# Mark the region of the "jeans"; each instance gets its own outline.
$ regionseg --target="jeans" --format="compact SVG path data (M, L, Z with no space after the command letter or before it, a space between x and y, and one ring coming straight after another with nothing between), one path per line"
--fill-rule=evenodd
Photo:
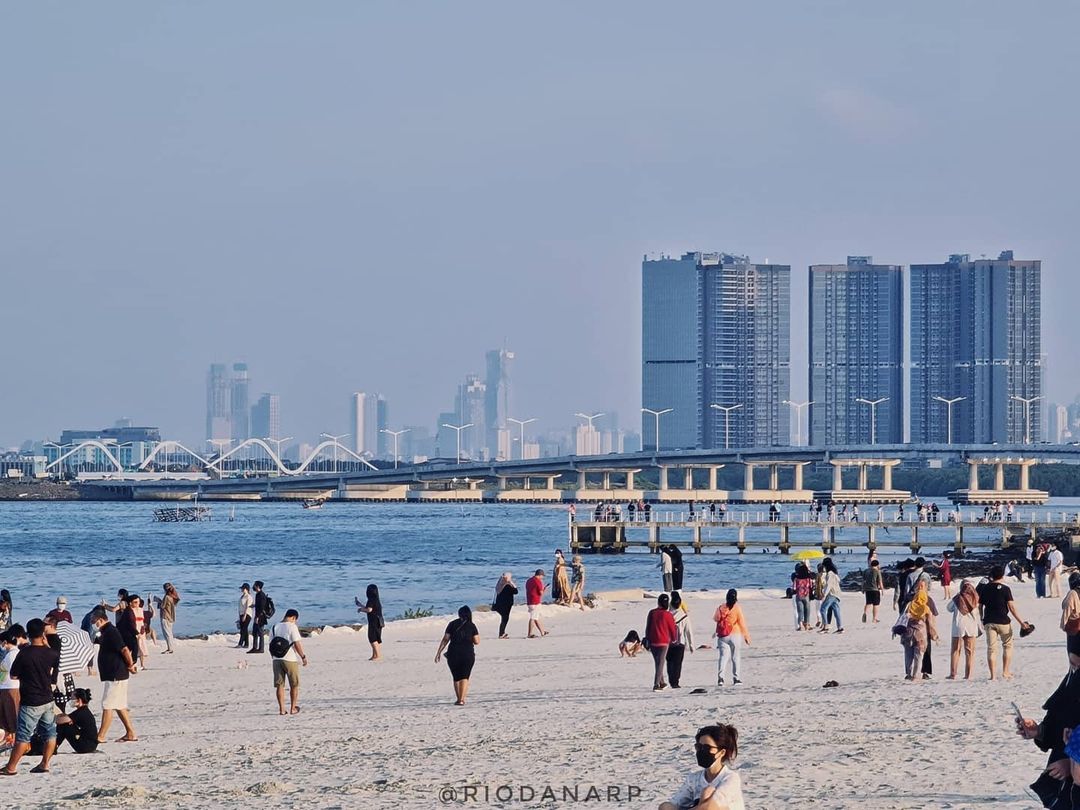
M836 625L838 630L842 629L842 621L840 611L840 598L834 595L829 595L822 601L820 611L822 623L827 628L831 617L835 617Z
M686 649L685 644L671 644L668 648L666 656L666 666L669 683L674 689L680 686L681 673Z
M166 620L163 616L161 620L161 625L165 642L166 642L166 651L171 652L172 650L172 644L174 640L173 629L174 621Z
M246 615L240 619L240 637L238 646L246 648L250 645L250 641L249 627L252 620L251 616Z
M664 683L663 678L668 645L650 645L650 651L654 659L654 688L659 687Z
M795 602L798 620L800 624L809 624L810 608L810 602L809 598L803 597L795 597Z
M1035 592L1037 598L1043 598L1047 596L1046 579L1047 570L1045 566L1037 566L1034 567L1035 583Z
M741 635L733 634L718 638L719 657L718 664L718 683L723 679L725 670L730 659L733 680L740 680L740 657L742 642Z
M264 635L265 621L261 623L256 619L254 626L251 650L255 652L264 652L264 648L265 640Z

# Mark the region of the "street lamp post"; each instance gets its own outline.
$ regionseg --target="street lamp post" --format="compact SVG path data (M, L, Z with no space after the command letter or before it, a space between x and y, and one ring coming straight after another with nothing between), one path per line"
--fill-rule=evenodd
M648 413L654 416L655 423L654 442L654 451L660 452L660 416L673 411L673 407L659 410L655 410L644 407L640 409L644 413Z
M400 436L412 430L407 428L401 430L395 431L387 429L380 429L380 432L393 436L394 444L394 468L397 469L399 457L398 450L398 441Z
M461 432L466 429L473 426L473 424L469 423L462 425L454 425L443 423L442 426L456 431L457 446L456 463L461 465Z
M932 399L946 404L947 408L947 444L952 445L952 408L955 403L965 400L967 397L962 397L946 398L935 394Z
M1027 398L1016 395L1011 395L1010 399L1018 401L1024 404L1025 414L1025 439L1024 444L1031 444L1030 429L1031 404L1043 398L1038 396Z
M742 403L726 406L711 403L710 407L717 410L723 411L725 415L725 449L730 449L730 412L743 407Z
M285 467L281 454L281 445L285 442L292 440L294 437L288 437L277 439L270 437L265 437L263 441L275 443L275 453L280 463Z
M888 397L882 397L875 400L871 400L864 398L855 398L856 402L870 405L871 409L871 445L876 444L876 406L888 400Z
M587 421L590 429L590 443L591 441L591 434L594 429L593 424L594 420L607 414L600 412L589 415L579 412L574 415ZM599 442L597 442L597 452L599 452Z
M519 426L520 436L519 444L520 454L520 458L524 460L524 431L525 425L538 420L535 418L531 418L523 420L516 419L512 417L507 417L508 421L515 423Z
M340 439L348 437L352 434L345 434L335 435L326 433L322 433L319 435L332 441L334 446L333 463L334 461L334 472L338 473L338 450Z
M797 425L796 444L797 446L802 444L802 409L808 406L814 404L814 401L795 402L788 400L783 400L784 403L795 408L797 417Z

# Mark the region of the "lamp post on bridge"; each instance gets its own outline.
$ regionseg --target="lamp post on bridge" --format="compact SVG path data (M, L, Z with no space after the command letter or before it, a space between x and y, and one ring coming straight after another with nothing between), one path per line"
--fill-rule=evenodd
M967 397L962 397L946 398L935 394L932 399L946 404L947 408L947 444L952 445L952 408L955 403L965 400Z
M328 439L333 442L334 450L333 458L334 466L334 472L338 473L338 450L340 439L348 437L352 434L344 434L336 435L325 433L321 433L320 436Z
M590 440L591 438L591 434L594 430L593 421L607 414L600 412L589 415L579 412L574 415L587 421L590 429ZM599 452L599 442L597 442L597 452Z
M730 416L731 412L743 407L742 403L726 406L711 403L710 407L717 410L723 411L725 415L725 449L730 449Z
M795 408L797 417L797 423L796 446L802 445L802 409L810 405L815 404L813 401L796 402L784 399L783 403Z
M205 442L212 447L210 449L217 449L217 458L219 462L225 450L232 443L232 439L210 439ZM219 467L219 473L223 474L225 470L221 467ZM167 472L167 463L165 468ZM165 451L167 454L167 447Z
M281 445L285 442L292 440L295 437L285 437L279 439L265 436L264 441L269 442L273 442L275 445L275 453L279 462L284 467L285 465L281 455Z
M507 420L516 424L519 426L520 435L519 444L520 456L521 460L524 460L524 429L527 424L537 421L537 418L532 418L521 420L511 417L507 417Z
M398 441L400 436L412 430L407 428L401 430L395 431L387 429L380 429L381 432L392 436L394 441L394 468L397 469L399 457L398 452Z
M889 397L882 397L875 400L871 400L864 398L855 398L856 402L869 405L871 409L871 445L876 444L876 406L882 403L888 401Z
M673 411L673 408L669 408L657 410L642 407L641 410L644 413L648 413L654 416L655 423L654 434L654 452L660 452L660 416Z
M1025 437L1024 444L1031 444L1030 430L1031 404L1043 398L1038 396L1027 398L1016 395L1011 395L1010 399L1018 401L1024 404L1025 420Z
M456 459L456 463L460 465L461 463L461 434L463 430L473 426L473 424L469 423L462 425L455 425L443 423L442 426L456 431L457 448Z

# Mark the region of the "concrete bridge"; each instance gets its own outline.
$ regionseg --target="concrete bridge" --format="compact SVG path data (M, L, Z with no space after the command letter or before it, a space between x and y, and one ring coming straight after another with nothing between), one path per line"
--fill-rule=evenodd
M950 495L958 503L1042 503L1048 494L1028 488L1028 471L1034 463L1080 463L1080 445L911 445L901 444L823 448L807 447L650 451L632 453L489 462L429 463L382 470L322 471L288 475L263 474L202 480L128 480L121 471L88 483L103 488L113 496L140 499L287 499L319 496L351 500L404 501L506 501L533 502L646 500L653 502L711 501L741 503L805 503L818 499L867 504L902 502L912 493L892 488L892 470L905 463L971 466L969 486ZM832 487L811 492L802 486L806 465L832 465ZM718 471L729 464L743 467L742 489L718 489ZM994 486L980 490L977 471L985 464L996 470ZM1020 467L1020 487L1007 489L1003 470L1011 465ZM647 489L639 479L639 473L654 470L659 484ZM844 479L847 470L854 471L854 485Z

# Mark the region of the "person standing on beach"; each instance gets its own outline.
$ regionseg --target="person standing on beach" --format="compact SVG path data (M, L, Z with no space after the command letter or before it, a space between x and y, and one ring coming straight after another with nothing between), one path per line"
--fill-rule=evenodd
M694 747L697 765L703 770L691 774L670 800L660 804L658 810L745 810L739 773L730 767L730 762L737 757L737 746L738 732L733 726L720 724L702 727L696 734Z
M693 642L692 623L680 593L676 591L670 597L670 608L677 632L675 638L668 647L665 660L669 684L673 688L680 688L681 675L684 657L688 649L692 655L694 650Z
M797 617L797 630L808 631L812 629L809 623L809 619L811 615L811 598L814 592L814 578L805 563L799 562L796 567L793 582L794 599Z
M45 637L45 623L37 618L28 621L26 631L30 644L21 649L12 666L11 675L19 681L20 703L15 743L6 766L0 771L5 775L15 775L19 761L30 749L32 736L38 732L45 742L40 763L30 773L48 773L50 761L56 747L55 706L53 692L58 672L60 654L48 646Z
M500 622L498 634L500 639L508 639L509 635L506 632L508 622L515 598L519 590L513 580L511 572L504 572L496 585L492 608L500 617Z
M669 592L674 589L673 582L673 563L667 546L660 546L660 567L662 574L663 586L664 592Z
M26 631L20 624L14 624L4 633L0 635L0 645L3 649L3 655L0 661L0 726L5 731L4 744L8 746L14 746L20 702L19 681L11 675L11 669L18 655L20 646L27 643Z
M569 598L570 591L568 579L566 573L566 564L562 549L557 549L555 553L555 557L553 569L553 577L551 587L551 595L553 602L560 605L565 603Z
M947 603L947 610L953 614L951 629L950 673L948 679L954 680L957 678L961 648L963 648L965 656L965 680L971 680L977 636L981 634L981 626L979 622L979 599L974 586L969 580L963 580L960 585L959 593Z
M527 637L532 638L540 636L545 636L549 633L543 627L540 620L542 598L547 586L543 581L544 574L543 569L536 569L534 575L526 583L526 596L528 616Z
M731 663L732 682L737 685L741 683L740 675L741 647L743 643L750 647L751 641L749 632L742 609L739 603L736 589L729 589L726 595L725 603L714 612L715 632L719 652L717 682L718 687L725 684L724 675L729 659Z
M45 617L46 621L52 619L54 623L63 621L73 624L73 618L67 607L67 599L63 596L59 596L56 601L56 608L48 612Z
M670 601L667 593L661 593L657 601L657 607L652 609L647 616L646 637L654 662L654 678L653 691L659 691L667 688L667 684L664 680L664 673L667 653L669 645L677 639L678 632L672 615L669 610Z
M362 606L358 597L354 599L359 611L367 614L367 636L372 652L369 661L377 661L381 660L382 631L385 625L382 606L378 588L376 584L372 583L367 586L366 593L366 601Z
M676 545L672 544L668 546L668 552L671 559L672 588L667 590L681 591L683 587L684 569L684 564L682 552Z
M1047 567L1047 551L1046 544L1040 542L1035 546L1031 560L1035 582L1035 588L1036 598L1044 598L1047 596L1046 589Z
M264 652L265 636L265 627L269 620L269 601L264 589L263 581L256 580L253 584L254 594L254 613L252 645L249 654L260 654Z
M180 599L179 593L171 583L167 582L163 585L164 595L158 602L161 625L166 647L162 654L172 654L174 637L173 630L176 618L176 606Z
M461 606L458 612L458 618L447 625L435 656L435 663L439 663L445 648L447 663L452 675L456 700L455 705L461 706L465 705L472 670L475 663L475 648L480 642L478 630L473 622L471 609L467 606Z
M138 596L131 595L124 601L125 607L118 615L116 626L128 650L133 661L138 662L139 656L138 633L135 615Z
M941 583L943 588L945 599L952 599L951 588L951 571L950 552L944 552L940 561L934 564L938 567L941 573Z
M933 620L934 613L925 581L919 581L914 596L909 600L905 613L906 622L900 639L905 651L905 681L923 680L928 677L921 672L923 658L929 640L937 637L936 627Z
M250 643L249 636L249 627L253 618L254 606L254 599L251 593L249 584L245 582L240 587L240 595L238 607L239 612L239 616L237 624L240 632L240 636L237 648L247 649Z
M881 591L885 589L878 559L872 559L868 569L864 570L863 581L863 589L865 597L865 603L861 621L866 624L868 611L872 611L872 617L873 623L879 623L878 615L881 598Z
M118 715L125 730L125 735L118 740L122 742L132 742L138 739L129 715L128 704L128 677L136 672L136 666L128 648L116 627L108 621L106 610L100 609L91 618L98 635L95 641L99 646L98 661L99 677L103 684L102 703L102 718L98 736L99 743L106 742L114 711Z
M572 556L572 566L571 589L569 603L571 607L575 602L580 606L580 610L584 611L586 606L584 602L583 595L585 584L585 567L579 553Z
M1004 567L997 563L991 569L989 582L975 588L983 610L983 623L987 638L987 657L990 681L996 679L995 657L999 643L1003 648L1002 658L1002 677L1007 680L1013 678L1010 670L1014 635L1011 625L1010 614L1022 627L1027 626L1017 612L1010 588L1003 583Z
M1053 545L1047 557L1048 570L1047 574L1048 578L1049 597L1061 598L1060 587L1060 580L1064 559L1063 555L1056 545Z
M1060 629L1066 633L1066 650L1071 655L1080 655L1080 571L1074 571L1070 576L1068 581L1069 591L1062 603L1062 615L1060 621Z
M286 679L289 685L289 714L295 715L300 712L299 700L300 688L300 665L307 667L307 659L302 646L300 630L297 624L299 615L296 609L288 609L285 614L284 619L273 627L270 648L272 658L273 680L280 715L286 715L284 695Z
M906 607L908 596L908 576L914 568L914 561L909 558L897 564L897 584L894 590L893 607L898 613L902 613Z
M835 617L836 627L836 633L844 633L840 609L841 586L837 568L831 557L823 559L823 574L822 599L820 611L822 624L820 632L828 634L830 621Z

